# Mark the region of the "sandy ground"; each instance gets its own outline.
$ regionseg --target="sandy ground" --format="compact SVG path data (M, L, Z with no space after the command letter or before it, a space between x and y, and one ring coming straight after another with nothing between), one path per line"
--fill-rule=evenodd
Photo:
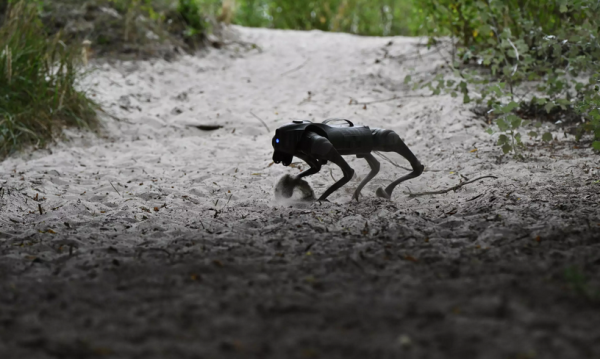
M431 76L443 62L439 55L419 46L416 38L368 38L317 32L296 32L235 28L240 40L257 47L236 44L172 62L159 61L100 64L85 84L109 113L102 136L68 131L68 142L5 160L0 166L0 358L230 358L600 358L600 158L568 137L547 145L531 141L524 162L501 156L484 121L450 96L427 97L426 92L412 92L402 81L409 72L416 78ZM366 125L396 130L427 168L423 176L398 187L391 202L375 198L374 190L407 172L382 160L382 173L364 189L360 203L351 202L351 193L368 170L365 160L348 159L358 176L327 203L292 204L275 202L272 191L281 176L301 169L271 165L271 139L275 128L294 119L320 120L341 116ZM329 166L308 180L318 195L342 174L340 169ZM496 175L444 195L409 198L404 192L436 191L482 175ZM364 105L358 103L388 99L398 95L401 99ZM199 130L198 126L223 125L216 131ZM398 165L408 165L398 155L389 155Z

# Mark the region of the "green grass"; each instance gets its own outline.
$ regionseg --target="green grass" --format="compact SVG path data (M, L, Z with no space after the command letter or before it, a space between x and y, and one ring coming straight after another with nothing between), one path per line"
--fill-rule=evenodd
M82 91L76 89L76 85L83 75L78 63L82 58L82 49L66 45L61 39L60 34L48 38L38 17L38 8L33 3L17 2L11 5L0 31L0 158L29 145L43 146L57 134L63 126L71 126L88 128L96 126L95 105Z
M317 30L352 33L361 35L380 36L403 35L419 35L424 33L423 23L425 19L419 5L419 0L337 0L315 1L277 0L237 0L233 18L233 23L244 26L304 30ZM221 15L223 1L215 0L181 0L187 2L195 2L203 14L216 16Z

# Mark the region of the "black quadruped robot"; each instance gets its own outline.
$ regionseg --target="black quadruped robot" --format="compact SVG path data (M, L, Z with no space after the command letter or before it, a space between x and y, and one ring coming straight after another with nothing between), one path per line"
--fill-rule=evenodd
M378 174L381 165L371 153L372 151L395 152L401 155L409 161L412 167L413 171L391 183L387 188L377 188L376 195L381 198L390 199L393 191L396 186L405 181L419 176L423 173L424 167L396 133L390 130L371 128L364 126L355 126L351 121L343 119L331 119L318 123L313 123L309 121L294 121L277 129L272 144L274 148L273 161L277 164L281 163L285 166L290 165L294 156L306 162L311 167L294 178L298 182L304 177L318 173L329 160L340 167L344 176L325 191L318 200L323 201L334 192L350 181L354 175L354 171L343 158L344 155L354 155L358 158L364 158L369 164L371 171L354 192L353 199L358 200L362 188ZM345 121L349 126L331 126L327 124L334 121ZM293 195L288 192L287 197Z

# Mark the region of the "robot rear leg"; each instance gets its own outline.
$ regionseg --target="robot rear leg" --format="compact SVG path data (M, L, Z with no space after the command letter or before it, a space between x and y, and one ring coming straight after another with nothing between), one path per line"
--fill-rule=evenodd
M374 145L374 151L391 152L396 152L408 160L413 170L412 172L394 181L384 189L380 187L376 192L376 196L383 198L390 199L393 191L399 184L407 180L415 178L421 175L424 169L424 167L397 134L391 130L377 129L372 130Z

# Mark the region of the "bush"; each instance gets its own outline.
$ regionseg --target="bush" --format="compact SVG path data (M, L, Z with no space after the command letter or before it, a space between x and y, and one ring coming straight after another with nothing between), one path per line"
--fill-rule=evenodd
M91 127L96 126L95 104L87 98L86 94L76 89L76 84L83 74L77 66L82 57L81 48L66 45L61 39L60 33L48 39L38 16L38 9L33 5L21 1L10 6L6 19L0 30L0 156L4 156L28 144L44 145L62 126Z
M436 93L445 90L452 93L462 93L465 102L485 103L491 110L501 135L498 143L506 153L513 151L516 155L522 145L520 129L531 123L524 118L536 120L541 117L578 122L583 119L577 130L578 141L587 132L596 140L592 146L600 151L600 96L599 89L600 51L598 17L600 13L600 4L594 0L577 0L573 1L555 0L530 1L512 0L427 0L423 4L428 26L426 30L430 36L450 35L455 47L452 68L462 81L448 85L443 76L436 79L438 85L428 84ZM529 93L521 87L532 84L537 86ZM527 135L535 138L540 134L533 128ZM542 136L543 141L552 140L552 134L547 133ZM480 94L473 99L469 96L473 89ZM474 66L483 71L472 71Z

